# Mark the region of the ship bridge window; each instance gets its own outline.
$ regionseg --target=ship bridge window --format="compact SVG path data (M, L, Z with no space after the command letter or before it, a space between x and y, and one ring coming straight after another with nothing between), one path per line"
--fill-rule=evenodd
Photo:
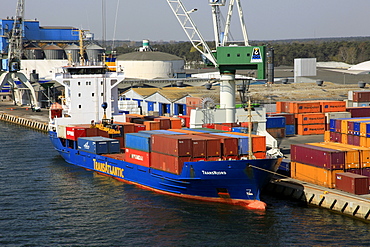
M79 105L79 109L83 108L81 107L83 106Z
M80 86L80 82L78 82L78 86Z
M94 93L92 93L92 97L94 97Z
M78 97L81 97L81 93L78 93Z
M76 68L71 67L73 68L66 68L67 72L73 75L84 74L105 74L106 72L106 68L102 67L92 68L82 68L74 67Z

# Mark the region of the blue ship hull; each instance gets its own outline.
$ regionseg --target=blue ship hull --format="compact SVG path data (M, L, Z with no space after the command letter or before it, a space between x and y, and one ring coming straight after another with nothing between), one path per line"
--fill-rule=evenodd
M243 160L209 161L185 162L181 174L179 175L131 163L115 158L109 157L109 155L100 155L79 150L74 147L66 147L55 132L50 131L49 136L55 148L65 160L69 163L110 176L122 181L138 185L157 192L187 198L241 205L251 209L265 209L266 204L260 201L260 190L267 184L271 177L270 171L275 172L279 166L281 159L263 159Z

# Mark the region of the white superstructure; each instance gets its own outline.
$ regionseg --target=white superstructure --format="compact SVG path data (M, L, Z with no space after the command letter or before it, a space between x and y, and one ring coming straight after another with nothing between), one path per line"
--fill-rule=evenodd
M119 113L118 104L118 90L117 86L124 78L123 72L107 72L106 66L102 65L98 66L67 66L63 67L63 73L56 73L53 79L59 82L64 88L64 95L61 99L63 110L63 118L58 118L54 120L59 124L64 124L63 121L69 124L78 123L90 123L85 121L88 120L97 122L104 118L104 110L102 107L103 102L107 103L106 115L109 117Z

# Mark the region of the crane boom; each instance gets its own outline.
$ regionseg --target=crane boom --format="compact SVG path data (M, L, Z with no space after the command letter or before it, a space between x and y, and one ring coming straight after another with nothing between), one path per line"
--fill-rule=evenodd
M193 9L188 12L180 0L166 0L175 15L190 41L195 49L199 51L202 54L211 62L216 66L217 66L216 58L213 55L211 50L208 45L203 38L201 34L192 20L188 14L197 10Z
M11 36L9 41L8 56L9 71L14 72L19 71L20 69L20 61L22 57L22 43L23 35L24 13L24 0L17 0L16 14L13 25Z

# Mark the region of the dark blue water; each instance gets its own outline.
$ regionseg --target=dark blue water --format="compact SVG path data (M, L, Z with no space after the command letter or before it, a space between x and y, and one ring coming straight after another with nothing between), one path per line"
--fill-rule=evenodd
M86 170L67 164L52 147L46 134L9 124L0 122L0 246L293 246L370 246L370 225L363 222L322 209L305 207L295 202L283 200L263 195L264 200L268 205L267 212L260 214L234 206L188 200L167 196L144 190Z

